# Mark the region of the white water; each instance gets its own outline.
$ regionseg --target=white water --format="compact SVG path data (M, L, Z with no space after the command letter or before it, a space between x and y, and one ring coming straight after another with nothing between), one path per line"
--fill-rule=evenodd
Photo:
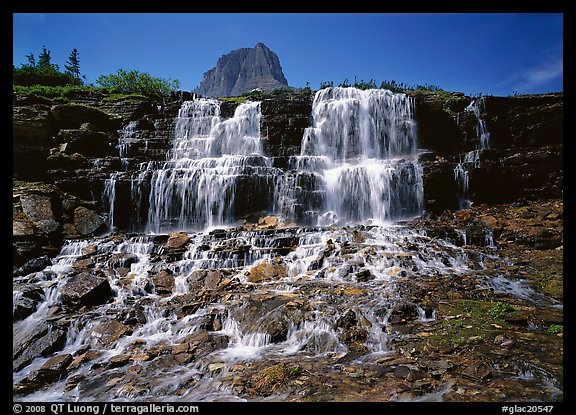
M465 109L465 111L472 113L476 120L475 133L476 131L476 149L468 152L464 156L455 167L454 172L455 179L458 185L459 193L459 209L465 209L470 207L472 203L469 199L469 170L480 167L480 156L482 150L490 148L490 134L486 126L486 123L482 115L482 109L485 105L484 100L478 99L471 102Z
M362 91L355 88L326 88L317 92L313 102L313 126L306 129L303 136L300 156L292 156L290 164L296 172L285 180L277 195L276 206L289 216L295 216L294 206L299 205L310 211L309 202L299 199L299 193L294 188L307 181L313 186L308 190L322 199L322 208L316 223L321 226L359 222L382 223L419 215L423 208L423 195L422 174L416 159L416 125L413 118L414 102L410 97L380 89Z

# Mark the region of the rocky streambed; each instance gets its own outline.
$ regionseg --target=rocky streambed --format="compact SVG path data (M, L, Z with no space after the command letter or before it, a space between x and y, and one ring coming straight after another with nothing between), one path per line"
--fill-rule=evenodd
M563 401L563 204L561 200L483 206L421 218L388 226L357 225L338 228L299 227L270 217L231 228L154 235L128 234L66 238L58 256L33 259L13 272L13 399L17 401L61 400L68 401L318 401Z

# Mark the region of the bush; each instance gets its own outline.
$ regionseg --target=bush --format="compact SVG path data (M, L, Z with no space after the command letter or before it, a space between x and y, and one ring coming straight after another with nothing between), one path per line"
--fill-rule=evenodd
M70 74L64 73L59 71L54 67L40 68L29 65L23 65L19 68L13 67L13 85L31 86L34 85L54 86L77 85L81 85L82 83L81 79L76 78Z
M155 97L168 96L179 89L180 85L179 81L154 77L148 74L135 70L127 71L123 69L119 69L116 74L102 75L95 82L105 88L109 88L121 94L139 94L149 96L157 96Z

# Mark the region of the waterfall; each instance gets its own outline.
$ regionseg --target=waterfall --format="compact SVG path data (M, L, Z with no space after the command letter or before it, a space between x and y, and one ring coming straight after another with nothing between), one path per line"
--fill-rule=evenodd
M174 229L192 229L231 224L241 212L245 203L250 203L251 198L262 201L267 199L268 188L272 186L271 161L263 155L260 133L260 102L246 102L237 107L232 118L224 120L220 118L220 104L218 100L202 98L184 102L177 117L172 147L162 165L152 162L145 164L132 184L132 195L143 195L141 187L145 182L144 178L150 177L147 227L152 233Z
M483 106L485 110L485 104L483 100L473 100L464 110L473 114L476 121L475 131L476 133L476 149L466 153L463 158L461 157L459 162L456 166L454 170L455 179L458 185L460 195L459 200L459 209L469 208L471 205L469 198L469 171L473 168L478 168L480 165L480 154L482 150L490 148L490 134L486 126L486 123L481 113Z
M422 174L416 159L416 125L413 117L415 101L404 94L397 94L381 89L361 90L354 88L326 88L317 92L314 99L312 112L313 126L306 129L303 136L300 156L294 156L289 160L294 171L284 183L284 187L278 196L277 206L288 211L288 216L297 214L295 209L300 207L308 217L315 207L321 206L317 219L319 225L341 224L361 221L386 222L417 215L422 212L423 202ZM311 185L307 193L300 189L303 181Z

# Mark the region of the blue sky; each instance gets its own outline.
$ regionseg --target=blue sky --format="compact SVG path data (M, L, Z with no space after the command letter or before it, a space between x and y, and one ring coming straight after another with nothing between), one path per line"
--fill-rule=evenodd
M214 67L219 57L237 48L250 47L261 41L278 55L285 75L291 86L304 87L308 81L313 89L317 89L322 81L333 81L336 85L345 79L392 80L409 84L433 84L450 91L461 91L469 95L476 94L506 96L515 93L541 93L563 91L563 17L561 13L321 13L149 13L14 13L13 18L13 63L17 66L27 62L25 56L31 52L37 57L44 44L51 53L52 62L63 68L70 51L76 47L79 52L81 72L86 75L88 83L94 83L99 75L114 73L120 68L135 69L163 78L178 79L183 90L192 90L200 84L204 72Z

